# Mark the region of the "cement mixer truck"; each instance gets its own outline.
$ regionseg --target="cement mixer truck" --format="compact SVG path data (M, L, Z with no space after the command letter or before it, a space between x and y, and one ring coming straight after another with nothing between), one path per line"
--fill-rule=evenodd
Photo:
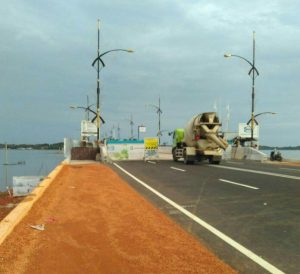
M202 113L195 116L188 122L185 129L179 129L174 130L173 135L173 146L172 150L173 160L177 161L181 158L183 158L185 164L192 164L196 161L209 160L209 163L214 164L219 164L221 160L223 152L228 146L227 142L219 135L219 129L221 124L217 115L215 112L205 112L207 113Z

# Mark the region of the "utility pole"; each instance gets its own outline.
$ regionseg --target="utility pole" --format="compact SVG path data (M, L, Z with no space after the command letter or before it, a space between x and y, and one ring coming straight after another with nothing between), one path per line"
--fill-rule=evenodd
M111 139L115 140L115 125L113 125L111 131L110 130L111 135Z
M158 130L159 144L160 146L160 139L162 135L161 130L161 115L162 111L160 107L160 95L159 98L159 103L157 112L158 112L159 119Z
M100 54L100 21L98 18L98 41L97 56L93 62L92 61L92 66L94 66L97 62L97 107L96 105L97 111L96 109L97 117L97 147L99 151L100 139L100 118L101 120L100 113L100 61L103 67L105 67L105 64L101 58L103 56L111 52L120 51L131 53L134 51L131 49L114 49L106 51Z
M117 133L118 131L118 140L120 140L120 127L118 123Z
M98 18L98 38L97 57L97 101L96 110L97 116L96 120L97 126L97 148L99 149L100 131L100 21Z
M255 99L255 80L256 76L259 76L259 73L256 67L255 66L255 31L253 31L253 57L252 62L245 58L241 56L229 53L224 54L225 59L226 58L231 57L236 57L242 59L248 63L251 67L251 68L248 73L249 77L251 74L252 80L252 89L251 102L252 100L251 109L251 147L253 146L254 134L254 127L255 119L254 115Z
M133 123L132 113L131 116L130 122L131 130L131 140L133 140L133 129L134 121Z
M253 58L252 65L253 63L252 72L252 99L251 116L251 147L253 147L253 142L254 124L254 107L255 101L254 103L255 97L255 63L255 31L253 31Z
M161 117L162 111L160 105L160 95L159 98L158 106L153 104L149 104L149 106L151 106L155 108L158 114L158 131L157 135L159 139L159 145L160 143L160 137L162 136L161 125Z

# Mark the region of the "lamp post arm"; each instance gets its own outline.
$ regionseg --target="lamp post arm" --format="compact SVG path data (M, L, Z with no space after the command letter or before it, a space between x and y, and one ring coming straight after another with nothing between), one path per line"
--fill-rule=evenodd
M250 75L253 70L257 73L258 77L259 75L259 73L255 66L251 66L253 67L249 70L248 75Z
M85 107L77 106L73 108L83 109L87 110L87 108Z
M95 117L90 121L93 122L97 119L97 113L93 111L93 112L95 115ZM99 117L101 120L104 125L105 123L104 119L100 116Z
M89 111L96 115L97 113L91 109L90 110L90 106L86 107L78 106L72 106L69 108L80 109L84 109L85 111Z
M236 57L242 59L248 63L251 67L250 71L249 71L248 75L250 75L253 69L257 74L258 76L259 74L259 73L257 69L256 68L253 63L252 63L247 59L241 56L233 54L231 54L231 56Z
M153 104L148 104L148 106L154 107L158 112L159 108L159 107Z
M162 110L157 106L153 104L148 104L148 106L154 107L157 111L157 113L162 113Z
M97 113L88 107L86 109L96 115L97 115Z
M79 108L83 108L91 112L96 116L90 121L94 122L96 120L97 116L97 112L96 112L91 109L89 108L91 107L84 108L85 107L81 107ZM100 116L99 117L101 120L104 125L105 123L104 119Z
M242 59L248 63L252 68L253 66L253 64L247 59L241 56L233 54L229 55L235 57Z
M278 113L272 112L263 112L258 114L257 114L253 117L255 117L265 114L273 114L273 115Z
M272 112L261 112L263 113L259 113L253 116L254 118L254 122L255 120L256 125L258 125L258 123L256 119L255 118L261 115L266 114L273 114L273 115L278 113ZM252 119L251 119L246 123L249 125Z
M90 106L86 107L78 106L74 107L76 106L71 106L71 108L80 109L84 109L85 111L89 111L93 113L95 116L91 121L94 122L96 120L97 116L97 112L93 111L95 110L90 109ZM105 124L105 120L100 116L99 118L100 118L103 124Z
M92 65L93 67L98 60L101 62L101 63L103 67L105 67L105 63L103 61L100 56L98 57L93 61Z
M133 52L132 50L118 49L112 49L114 50L109 50L99 55L99 57L98 57L93 61L92 66L94 66L98 59L102 64L104 67L105 65L103 61L102 61L101 57L111 52L116 51L120 51L129 52L129 53Z
M254 117L253 121L257 126L258 124L258 123L256 119ZM247 123L248 126L250 123L251 121L252 123L252 119L251 117Z
M133 50L125 49L112 49L114 50L109 50L99 55L101 56L98 57L101 57L110 52L117 51L122 51L129 52L129 53L133 52Z

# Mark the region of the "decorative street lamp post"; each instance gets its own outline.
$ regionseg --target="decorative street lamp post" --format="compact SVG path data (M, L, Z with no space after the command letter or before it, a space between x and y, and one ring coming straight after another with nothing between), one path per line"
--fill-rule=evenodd
M121 129L118 122L117 133L118 131L118 140L120 140L120 131Z
M160 96L159 99L158 106L153 104L149 104L149 106L151 106L155 108L158 114L158 131L157 135L159 139L159 145L160 143L160 139L162 135L161 126L161 118L162 110L160 106Z
M101 58L103 56L111 52L116 51L122 51L126 52L131 53L134 51L130 49L117 49L109 50L101 54L100 53L100 21L98 18L98 41L97 56L93 62L92 61L92 66L94 66L97 62L97 104L96 108L97 124L97 148L99 148L100 134L100 62L104 68L105 66L105 64Z
M133 128L134 124L132 115L131 113L130 119L126 119L129 121L130 127L131 137L130 135L130 140L133 140Z
M255 96L255 79L259 74L259 73L255 66L255 33L253 30L253 61L251 62L245 58L241 56L228 53L223 55L225 58L232 57L237 57L244 60L245 61L251 66L251 70L250 68L248 75L252 74L252 97L251 116L251 148L253 145L253 140L254 122L254 106L255 100L254 102Z

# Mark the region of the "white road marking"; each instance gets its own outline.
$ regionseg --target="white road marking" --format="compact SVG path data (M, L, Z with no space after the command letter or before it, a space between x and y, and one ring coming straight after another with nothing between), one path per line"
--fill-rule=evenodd
M286 170L296 171L300 172L300 169L290 168L281 168L279 169Z
M172 169L180 171L185 172L186 170L174 167L169 167Z
M299 176L295 176L282 174L270 172L261 171L248 169L239 168L233 167L225 166L209 165L209 167L219 168L226 169L241 171L250 173L254 173L259 174L272 176L285 178L297 180L300 180L300 178Z
M238 183L223 179L219 179L220 181L225 182L227 183L236 185L244 187L253 189L258 190L259 188L243 184Z
M244 163L242 162L236 162L230 161L226 161L226 163L228 163L240 165L244 165Z
M133 175L117 164L112 163L130 177L143 186L155 194L163 200L177 209L197 223L205 228L218 237L237 250L271 273L281 274L285 273L283 272L254 253L250 250L246 248L229 237L206 222L185 209L181 206L174 202L170 199L159 192L142 181Z
M147 161L147 162L152 164L156 164L156 162L151 161Z

